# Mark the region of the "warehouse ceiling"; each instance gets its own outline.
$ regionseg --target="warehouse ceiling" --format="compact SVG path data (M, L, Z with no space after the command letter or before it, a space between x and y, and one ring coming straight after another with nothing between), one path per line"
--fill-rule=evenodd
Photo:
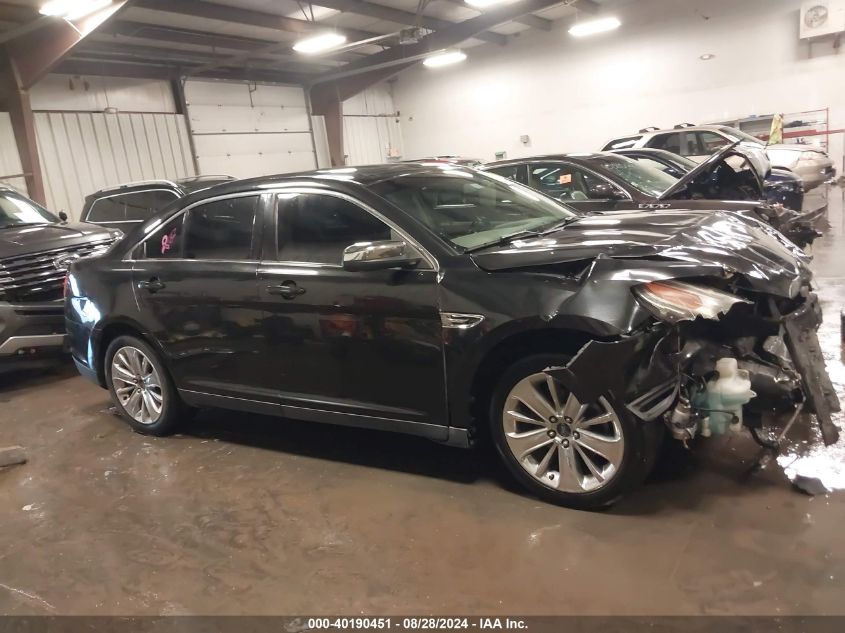
M511 39L550 29L557 20L571 21L600 12L602 6L594 0L504 0L482 10L460 0L326 0L315 2L288 0L133 0L102 26L72 48L53 72L157 78L199 77L310 84L413 62L430 52L458 46L464 49L479 45L506 46ZM0 2L0 40L6 41L33 26L41 17L38 10L45 0L4 0ZM338 32L346 37L346 44L322 54L306 56L292 50L294 42L328 31Z

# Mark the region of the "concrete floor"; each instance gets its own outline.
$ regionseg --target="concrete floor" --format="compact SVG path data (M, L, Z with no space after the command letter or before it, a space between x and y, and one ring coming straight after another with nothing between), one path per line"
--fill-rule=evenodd
M109 411L108 395L66 369L49 374L0 377L0 445L24 444L32 461L0 472L0 614L404 614L845 614L845 492L811 498L792 489L781 468L822 477L829 487L845 488L845 444L822 450L814 433L795 432L787 456L750 480L742 476L757 450L746 436L709 440L694 453L669 458L645 487L607 513L581 513L543 504L514 490L484 451L466 452L399 435L299 423L221 411L204 413L182 435L159 440L135 434ZM841 191L835 189L825 237L815 246L815 264L827 317L823 333L830 368L840 391L845 380L837 314L845 302L845 229Z

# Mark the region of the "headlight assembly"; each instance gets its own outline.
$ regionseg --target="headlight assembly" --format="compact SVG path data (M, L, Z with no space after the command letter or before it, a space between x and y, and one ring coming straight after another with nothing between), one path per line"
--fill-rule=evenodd
M650 282L636 287L632 290L640 303L661 320L672 323L684 320L692 320L698 317L709 319L717 319L737 303L752 303L746 300L722 291L693 284L671 280Z

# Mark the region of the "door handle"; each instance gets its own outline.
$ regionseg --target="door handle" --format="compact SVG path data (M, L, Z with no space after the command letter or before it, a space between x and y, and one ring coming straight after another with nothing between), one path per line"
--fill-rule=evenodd
M165 288L166 284L156 277L153 277L146 281L142 281L137 284L138 288L147 290L151 295Z
M282 298L290 300L305 293L306 289L299 287L294 281L287 281L278 285L270 285L266 287L269 294L282 296Z

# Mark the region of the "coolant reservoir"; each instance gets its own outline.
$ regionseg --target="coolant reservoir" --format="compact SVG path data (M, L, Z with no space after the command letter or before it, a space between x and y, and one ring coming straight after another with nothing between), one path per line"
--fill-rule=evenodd
M742 419L742 407L756 395L751 389L751 384L747 370L739 370L736 358L719 358L716 363L716 369L718 377L710 380L705 391L701 394L697 405L707 416L702 434L706 436L713 434L719 435L725 433L730 425L734 423L732 430L738 431L741 427Z

